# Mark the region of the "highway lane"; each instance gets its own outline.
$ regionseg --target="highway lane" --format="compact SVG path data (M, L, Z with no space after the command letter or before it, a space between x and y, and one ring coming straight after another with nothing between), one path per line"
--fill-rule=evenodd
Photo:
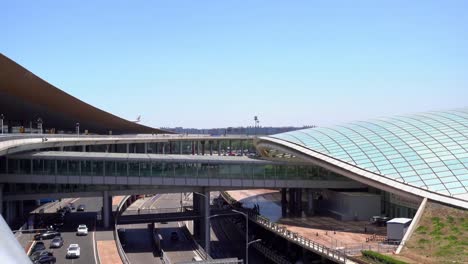
M156 264L160 264L162 263L158 255L154 254L154 248L152 239L152 235L148 228L148 224L134 224L130 225L122 225L118 228L125 228L125 240L120 242L125 243L124 250L127 256L131 263L136 264L152 263ZM145 201L138 207L141 209L148 209L160 198L160 194L153 195L155 196L145 198Z
M191 261L196 254L194 251L195 245L191 237L185 237L183 233L180 228L181 224L180 222L170 222L166 223L156 223L157 232L161 235L162 239L161 245L162 249L166 252L169 259L174 263L185 261ZM181 193L173 193L171 194L165 194L155 201L156 202L152 205L155 208L175 208L180 207L181 201ZM178 240L171 239L172 232L177 232Z
M162 263L158 255L153 253L154 249L151 233L148 228L148 224L134 224L130 225L119 226L121 228L125 228L125 245L124 250L127 256L131 263L136 264L142 264L149 263L160 264Z
M161 263L159 256L155 256L152 251L154 251L151 234L148 228L148 224L136 224L132 225L120 225L119 228L126 228L125 241L126 244L124 249L132 264L155 263ZM194 250L195 246L191 238L186 238L180 230L180 223L176 222L171 222L162 224L155 224L163 239L161 244L163 249L167 254L172 263L184 261L191 261L195 255ZM142 213L146 209L178 208L181 204L181 193L173 194L157 194L152 197L147 197L143 203L138 207L142 209ZM179 241L171 241L171 232L178 232ZM134 210L137 208L131 208Z
M54 254L57 259L57 264L62 263L85 264L96 263L96 258L95 254L97 254L93 239L96 217L96 213L101 211L102 199L101 197L92 198L81 198L74 203L76 207L81 204L85 204L86 208L84 212L78 212L74 211L66 215L63 228L60 230L61 234L64 239L64 244L61 248L55 249L50 249ZM81 257L74 259L65 259L68 245L73 243L76 243L80 245L81 251ZM89 232L87 236L76 236L76 230L79 224L86 224ZM45 240L45 244L48 248L51 240Z

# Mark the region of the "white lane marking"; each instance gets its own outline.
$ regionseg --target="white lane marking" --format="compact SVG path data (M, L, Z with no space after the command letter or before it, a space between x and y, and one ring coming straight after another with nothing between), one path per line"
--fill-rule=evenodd
M93 233L93 248L95 263L97 264L101 262L98 262L96 255L96 245L95 234L96 224L96 220L95 218L94 229L92 233Z

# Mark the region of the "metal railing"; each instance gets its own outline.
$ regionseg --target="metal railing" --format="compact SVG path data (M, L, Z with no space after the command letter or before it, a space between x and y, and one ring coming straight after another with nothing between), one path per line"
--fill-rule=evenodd
M164 264L171 264L171 262L169 258L166 253L165 253L163 249L161 249L161 259Z
M130 262L127 256L122 247L119 236L118 231L118 225L117 225L119 217L126 208L127 204L127 200L132 196L128 195L123 198L117 208L115 217L114 232L113 232L116 245L118 253L123 263L124 264L130 264Z

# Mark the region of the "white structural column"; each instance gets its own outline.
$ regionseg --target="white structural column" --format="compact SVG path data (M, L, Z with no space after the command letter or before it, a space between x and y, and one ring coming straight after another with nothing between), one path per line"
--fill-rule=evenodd
M313 193L312 189L307 189L307 196L308 208L307 208L309 213L313 213L314 209L313 198Z
M4 216L3 215L3 184L0 184L0 215Z
M109 228L110 224L110 217L111 213L110 210L109 196L108 191L104 191L103 194L102 200L103 208L103 215L102 220L103 218L103 224L104 228Z
M209 254L210 256L210 193L209 188L205 187L204 189L203 187L204 201L204 207L203 205L204 213L204 220L205 218L204 225L204 232L205 250L208 256Z

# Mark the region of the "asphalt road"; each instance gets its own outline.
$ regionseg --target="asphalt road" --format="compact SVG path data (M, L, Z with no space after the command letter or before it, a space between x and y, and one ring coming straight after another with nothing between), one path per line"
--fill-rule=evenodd
M161 263L159 256L153 254L154 249L151 234L147 224L136 224L132 225L122 225L118 227L126 229L125 240L126 245L124 249L131 263L135 264L152 263ZM193 241L189 238L185 238L180 229L178 222L170 222L165 224L156 224L156 226L163 239L161 244L163 249L173 264L182 261L191 261L195 254L193 250L194 246ZM180 207L180 193L175 194L161 194L151 198L147 198L147 201L140 205L140 209L146 209L175 208ZM178 232L179 241L171 241L171 232Z
M83 203L86 207L85 212L78 212L74 211L66 215L63 228L60 231L64 241L64 245L60 248L49 249L54 253L54 255L57 259L57 264L62 263L87 264L96 263L96 258L95 254L97 254L93 239L96 216L96 212L101 211L102 202L102 198L81 198L75 202L75 207ZM80 257L75 259L67 259L65 258L68 246L74 243L79 244L81 251ZM81 224L86 224L88 228L88 236L77 236L76 233L77 227ZM46 247L49 247L51 240L44 240Z
M174 263L185 261L191 261L196 255L194 251L195 247L194 243L191 238L186 238L181 230L179 222L170 222L166 223L156 223L157 232L161 235L162 239L161 247L166 253L171 262ZM173 194L165 194L155 201L155 208L175 208L180 206L180 193L175 193ZM171 232L176 232L178 235L178 240L171 240Z

